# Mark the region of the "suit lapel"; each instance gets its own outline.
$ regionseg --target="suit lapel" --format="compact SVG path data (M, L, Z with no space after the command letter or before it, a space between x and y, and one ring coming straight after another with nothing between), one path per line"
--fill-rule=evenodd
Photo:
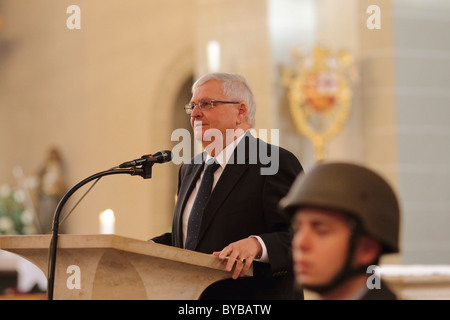
M247 169L247 165L227 165L215 187L205 208L203 213L201 225L199 232L198 244L202 239L202 238L207 230L209 225L213 219L217 211L233 189L236 184L242 175Z
M244 150L245 150L245 162L241 164L235 159L239 159L236 154L236 150L240 150L236 148L232 156L235 160L233 164L229 163L227 164L218 181L210 197L203 213L201 225L199 232L198 244L200 243L216 213L240 179L240 178L248 168L249 164L249 144L254 142L248 140L255 139L252 135L246 135L241 141L240 143L246 143Z

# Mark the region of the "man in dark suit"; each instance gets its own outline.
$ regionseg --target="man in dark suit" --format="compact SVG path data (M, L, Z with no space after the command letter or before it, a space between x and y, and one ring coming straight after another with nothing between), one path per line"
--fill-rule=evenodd
M253 136L249 130L254 126L255 106L253 95L244 78L238 75L223 73L214 73L203 76L195 83L192 90L193 94L191 101L185 108L190 117L196 140L200 141L205 151L181 166L179 173L178 194L173 221L172 232L153 238L155 242L215 255L222 260L228 259L226 267L232 274L232 278L215 283L205 290L201 298L206 299L282 299L303 298L303 291L293 287L294 281L292 269L290 220L282 214L277 203L288 191L295 178L302 170L302 166L292 153L282 148L267 143ZM206 175L205 162L209 163L211 157L220 165L214 173L213 189L204 207L199 222L194 223L198 194L203 194L202 181ZM253 266L253 277L244 276L250 266ZM198 225L198 230L192 231L194 224Z
M295 276L297 280L304 288L317 293L321 299L334 300L395 300L397 296L380 277L375 271L382 255L399 252L399 229L400 211L396 194L389 184L379 175L367 167L351 163L321 162L305 176L301 175L297 178L287 196L281 200L281 205L292 218L293 229L295 233L292 244Z

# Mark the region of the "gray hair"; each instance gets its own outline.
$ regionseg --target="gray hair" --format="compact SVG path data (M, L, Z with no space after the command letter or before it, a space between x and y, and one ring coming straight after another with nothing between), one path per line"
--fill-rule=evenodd
M228 73L218 72L204 75L195 82L192 87L192 94L200 86L209 81L214 80L221 81L224 93L228 99L232 100L241 101L245 103L248 107L247 114L247 120L253 128L255 124L256 103L255 103L253 94L251 89L246 80L242 75Z

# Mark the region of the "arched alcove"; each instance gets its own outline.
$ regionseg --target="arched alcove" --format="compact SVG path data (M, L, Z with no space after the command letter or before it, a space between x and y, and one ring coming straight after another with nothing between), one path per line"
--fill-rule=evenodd
M156 90L156 99L153 105L157 105L157 115L155 111L150 120L152 123L151 142L155 150L172 149L179 141L171 141L172 134L176 129L183 128L190 131L189 117L185 112L183 108L186 103L188 103L191 97L191 87L193 82L194 66L194 52L193 48L184 48L176 53L160 78L159 84ZM154 175L152 183L156 186L150 196L151 206L152 235L157 235L168 230L171 226L176 197L178 174L180 164L175 163L171 163L157 168L159 173Z

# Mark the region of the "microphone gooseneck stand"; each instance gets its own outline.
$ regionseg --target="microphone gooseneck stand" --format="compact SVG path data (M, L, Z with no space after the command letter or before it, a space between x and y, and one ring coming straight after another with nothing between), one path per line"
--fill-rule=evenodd
M59 225L59 221L62 209L67 201L74 192L87 183L95 179L98 179L106 175L121 174L139 175L145 179L151 178L152 168L155 162L145 162L141 168L131 167L133 168L119 169L115 168L97 173L83 180L68 191L60 201L55 211L54 218L53 217L52 235L49 253L49 262L48 281L47 296L48 300L53 300L55 274L56 268L56 257Z

